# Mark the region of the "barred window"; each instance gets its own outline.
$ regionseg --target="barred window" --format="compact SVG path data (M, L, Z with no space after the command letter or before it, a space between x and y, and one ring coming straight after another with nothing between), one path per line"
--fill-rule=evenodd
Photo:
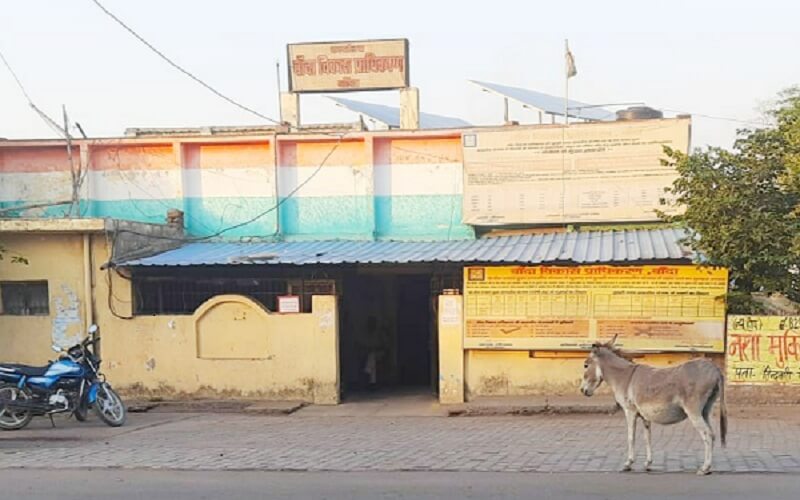
M31 316L49 315L49 302L48 281L5 281L0 283L0 296L2 299L2 306L0 309L0 314L6 315Z
M144 277L134 279L134 314L139 315L174 314L191 314L203 303L216 295L229 294L237 294L247 296L259 302L270 311L275 311L277 297L288 293L287 279L255 278L232 278L192 279L169 277Z

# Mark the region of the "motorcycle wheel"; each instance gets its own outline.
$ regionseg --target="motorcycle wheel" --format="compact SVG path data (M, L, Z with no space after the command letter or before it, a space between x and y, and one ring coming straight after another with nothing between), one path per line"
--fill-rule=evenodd
M19 389L18 387L10 385L0 386L0 429L5 430L18 430L27 426L32 419L33 415L31 409L14 411L5 408L2 402L5 400L13 401L19 399L23 399L27 400L31 399L27 391Z
M112 427L118 427L124 425L127 415L127 411L124 404L118 395L107 383L103 383L97 391L97 397L94 406L94 410L103 422Z

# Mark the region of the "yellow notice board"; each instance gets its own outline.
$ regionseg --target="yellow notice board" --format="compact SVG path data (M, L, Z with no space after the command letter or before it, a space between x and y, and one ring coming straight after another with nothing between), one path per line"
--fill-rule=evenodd
M800 316L732 316L728 318L727 352L726 359L728 382L738 384L800 384Z
M679 351L724 352L725 300L727 289L727 269L691 266L600 266L556 267L465 267L464 284L465 306L465 349L583 350L596 341L606 341L618 334L618 345L626 349L641 351Z

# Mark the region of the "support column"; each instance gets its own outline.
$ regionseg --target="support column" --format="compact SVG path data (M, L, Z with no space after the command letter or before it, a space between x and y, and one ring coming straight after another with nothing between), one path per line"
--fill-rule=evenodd
M310 348L310 353L314 358L313 391L313 403L320 405L337 405L340 401L339 350L337 306L336 296L312 296L312 312L317 323L315 331L315 342Z
M419 89L412 87L400 89L400 128L411 130L419 129L420 124L419 117Z
M91 237L90 233L84 233L82 242L83 248L83 269L84 321L84 328L83 335L88 335L89 328L94 322L93 298L92 275L93 275L92 266Z
M464 402L464 361L463 338L463 297L458 295L439 295L438 320L439 366L439 400L441 404L459 404Z
M300 127L300 109L299 94L291 92L282 92L280 96L281 110L281 122L289 124L292 127Z

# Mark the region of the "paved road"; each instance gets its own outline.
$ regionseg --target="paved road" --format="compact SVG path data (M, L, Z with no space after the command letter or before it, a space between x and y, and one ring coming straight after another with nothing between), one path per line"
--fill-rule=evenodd
M120 429L108 429L95 419L85 426L70 420L51 430L48 422L40 419L33 428L17 433L0 433L0 469L26 468L33 469L105 468L194 470L333 471L576 472L616 472L623 460L625 441L624 419L619 415L448 418L434 417L384 417L256 416L236 414L151 414L131 414L129 425ZM796 419L756 419L731 419L728 449L716 449L714 469L721 472L781 472L800 473L800 421ZM668 427L654 426L654 468L661 472L685 472L687 479L698 466L703 452L700 439L688 423ZM639 445L640 461L634 466L640 468L643 451Z
M452 472L358 473L317 472L313 473L270 472L229 472L127 471L64 471L0 471L0 482L3 486L3 498L24 498L28 500L84 500L101 499L194 500L223 498L227 500L280 498L285 499L447 499L454 498L477 499L497 498L552 499L652 499L693 498L729 500L760 498L765 500L795 498L800 479L797 475L718 474L706 477L680 476L680 480L673 474L524 474Z

